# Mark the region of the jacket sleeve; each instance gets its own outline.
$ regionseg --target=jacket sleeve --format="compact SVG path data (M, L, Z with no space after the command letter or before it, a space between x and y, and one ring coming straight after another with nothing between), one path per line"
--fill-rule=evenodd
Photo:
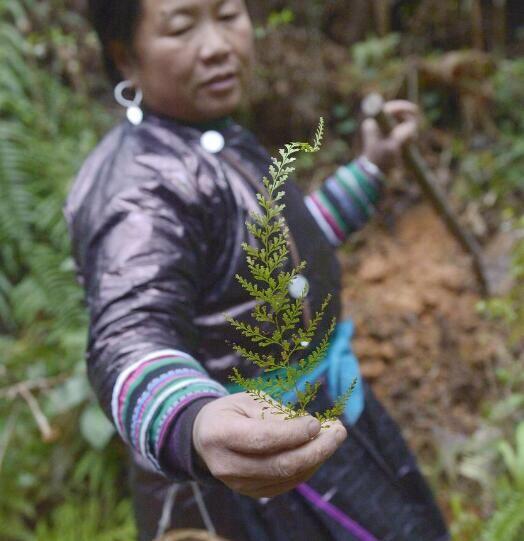
M81 271L85 284L90 318L90 327L87 357L89 377L102 405L124 440L159 471L166 473L161 464L165 449L177 450L187 456L169 459L169 464L177 464L179 471L169 471L169 476L181 480L192 476L191 453L191 430L186 426L181 430L175 428L179 422L192 422L199 408L194 405L228 394L222 386L210 378L193 354L199 340L193 322L205 272L206 250L203 220L195 201L174 191L155 180L151 180L114 197L108 204L95 230L83 232L91 238L86 244ZM179 433L187 440L174 445L168 439Z
M340 246L353 233L361 229L374 214L381 195L383 184L383 175L377 167L363 156L349 164L339 167L335 173L325 181L321 187L305 197L305 203L319 226L333 246Z

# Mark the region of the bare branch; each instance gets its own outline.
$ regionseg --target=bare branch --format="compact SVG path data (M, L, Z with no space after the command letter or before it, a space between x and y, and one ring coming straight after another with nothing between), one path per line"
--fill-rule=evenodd
M41 433L44 442L49 443L55 440L58 435L58 430L53 428L50 424L47 418L40 407L38 402L30 391L26 388L22 388L19 393L27 403Z
M38 378L38 379L22 381L10 386L0 389L0 399L12 400L25 391L39 391L48 390L59 384L64 382L69 376L69 374L61 374L61 375L49 378Z

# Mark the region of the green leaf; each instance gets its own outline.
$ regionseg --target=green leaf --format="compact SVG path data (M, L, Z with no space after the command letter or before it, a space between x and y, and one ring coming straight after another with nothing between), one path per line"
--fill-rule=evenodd
M77 374L69 379L61 385L54 388L49 394L48 408L53 415L66 412L78 406L87 400L92 394L89 384L85 375L81 374Z
M105 448L111 439L115 432L115 429L106 417L100 408L96 405L93 404L84 410L80 418L80 429L83 436L86 440L94 449L101 450Z
M250 315L255 321L265 324L263 329L231 318L227 320L243 335L260 348L272 347L270 356L235 344L233 348L240 355L272 377L244 378L237 369L233 370L232 380L268 409L288 419L307 414L307 406L313 402L320 388L320 382L308 383L302 392L297 388L300 380L311 372L326 354L330 337L336 323L333 319L328 332L306 359L295 359L299 352L307 350L323 317L331 298L328 295L305 328L301 327L304 298L292 300L289 293L289 285L304 269L306 265L303 261L290 271L285 268L288 260L289 230L282 215L285 205L277 203L284 198L285 192L282 187L294 169L295 155L299 152L315 152L319 150L323 136L324 122L321 118L313 144L296 142L287 144L278 151L280 158L272 157L268 177L263 177L262 182L268 194L258 193L257 198L261 212L251 212L251 222L246 222L248 230L255 239L259 241L257 246L242 244L252 281L245 277L236 275L237 282L258 302ZM353 390L353 386L329 411L317 416L326 423L343 411L346 401ZM295 410L291 404L279 401L288 391L295 391L297 402Z

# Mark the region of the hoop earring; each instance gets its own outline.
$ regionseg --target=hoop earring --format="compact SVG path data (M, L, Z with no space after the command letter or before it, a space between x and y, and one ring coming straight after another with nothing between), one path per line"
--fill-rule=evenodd
M114 90L114 96L117 103L126 108L126 115L129 122L135 126L141 124L143 117L143 112L140 107L143 97L142 91L139 88L135 89L135 94L132 100L123 96L126 90L134 88L134 85L128 80L124 80L117 84Z

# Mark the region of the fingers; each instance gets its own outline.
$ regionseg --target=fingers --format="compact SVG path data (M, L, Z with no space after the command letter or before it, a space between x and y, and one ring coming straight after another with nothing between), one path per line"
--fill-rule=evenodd
M344 428L338 423L334 423L329 429L324 430L313 440L301 447L267 456L257 455L243 455L236 453L220 457L216 464L208 464L212 473L221 480L234 479L240 480L244 478L253 481L265 481L286 482L297 477L301 476L318 467L334 453L346 438L347 434ZM292 421L284 421L285 425Z
M232 401L237 409L234 415L229 415L229 422L224 427L219 434L225 448L243 454L261 454L266 455L302 446L320 433L321 426L318 420L310 416L289 420L284 420L281 416L277 416L265 411L261 405L244 393L244 396L238 395L238 400ZM238 415L241 411L242 415Z
M384 108L384 112L394 118L399 125L408 124L410 132L417 129L419 121L420 111L418 106L408 101L402 100L394 100L385 103ZM383 135L375 119L367 118L363 124L363 132L365 136L370 142L379 140L383 138Z
M264 487L256 487L249 489L244 488L236 492L242 493L247 496L258 499L259 498L272 498L288 492L299 485L308 481L310 477L314 474L316 470L313 470L311 475L284 483L275 484Z
M407 117L418 116L420 112L419 107L415 104L411 102L404 100L393 100L385 103L384 106L384 112L396 118L397 120L401 120Z
M340 422L333 422L330 427L321 430L319 421L309 416L288 421L266 412L265 418L261 418L262 406L248 396L232 395L211 402L205 405L196 417L193 429L193 439L195 448L212 475L237 492L254 497L270 497L286 492L307 479L337 450L347 436L346 430Z
M286 480L272 480L269 482L263 482L256 480L249 482L242 480L240 483L238 479L225 480L226 484L231 488L237 492L255 498L271 498L287 492L293 489L300 484L308 481L316 472L320 468L316 467L307 471L300 475Z
M385 112L394 117L398 123L392 131L390 137L401 147L407 143L415 139L418 132L419 116L419 107L409 101L401 100L395 100L386 103L384 107Z
M235 419L233 423L224 431L224 443L227 448L238 453L260 455L265 455L299 447L308 442L320 432L320 423L310 416L286 421L282 419L276 420Z
M267 483L258 485L257 490L264 493L261 497L270 497L268 495L269 491L273 492L278 490L280 493L287 491L301 483L305 482L311 478L319 469L319 465L315 467L307 470L298 475L288 479L284 480L277 480L276 482L273 480Z
M367 145L374 145L383 139L382 133L378 123L375 119L367 118L362 125L362 129L363 135Z
M407 143L414 140L418 132L418 124L416 120L408 120L397 125L393 130L391 134L391 138L401 147Z
M415 139L418 133L419 114L419 110L418 106L408 101L402 100L395 100L387 102L384 106L385 113L391 116L396 120L396 124L391 133L387 135L383 134L376 120L374 119L366 119L362 127L364 139L364 154L368 156L372 161L383 168L387 168L398 161L402 147Z
M234 436L232 431L231 436L228 440L227 447L232 450L247 454L270 454L299 447L308 442L320 432L320 423L311 416L286 421L282 419L274 420L265 419L261 421L249 419L239 420L237 426L231 427L234 431Z

